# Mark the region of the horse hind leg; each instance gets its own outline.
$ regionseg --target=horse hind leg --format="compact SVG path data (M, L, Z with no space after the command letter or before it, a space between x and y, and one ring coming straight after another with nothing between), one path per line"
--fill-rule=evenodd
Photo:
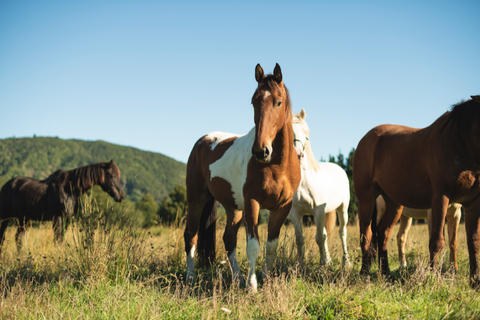
M0 223L0 254L1 254L3 246L3 245L5 238L5 231L8 225L8 220L1 220Z
M53 219L53 225L55 241L59 242L57 243L62 243L63 241L63 221L61 216L54 216Z
M211 253L213 246L213 252L215 252L215 238L212 243L211 235L204 234L203 236L210 239L199 239L200 233L200 228L206 228L211 227L211 225L207 226L207 222L213 224L216 222L208 221L203 221L202 217L209 215L207 211L216 212L216 201L211 195L209 199L199 202L195 202L189 201L189 211L187 215L187 221L184 233L185 246L187 270L187 274L186 276L187 282L193 283L195 281L194 264L195 253L198 248L199 261L204 265L208 264L208 261L213 259L205 256ZM196 247L198 243L200 248ZM205 247L208 243L208 248Z
M390 238L393 228L396 223L400 218L402 213L403 206L400 205L394 202L388 197L384 195L384 199L386 203L386 208L385 213L377 227L378 246L378 250L379 268L383 275L390 276L390 271L388 261L388 242Z
M237 240L238 230L241 225L243 215L242 211L225 208L227 216L227 220L224 234L223 239L228 258L229 263L232 273L232 278L234 283L239 283L240 287L245 287L245 280L241 275L236 254Z
M461 207L457 205L452 205L447 210L447 218L449 243L450 255L450 266L453 270L458 271L457 258L457 232L461 217Z
M406 268L407 264L405 256L405 245L407 237L408 232L411 226L412 222L413 219L406 216L402 215L400 219L400 226L397 235L397 243L399 259L399 264L400 268Z
M328 248L327 233L325 226L326 213L323 206L318 206L315 210L315 221L317 228L316 237L316 241L319 248L320 254L320 265L325 266L323 265L328 265L331 263L331 259Z

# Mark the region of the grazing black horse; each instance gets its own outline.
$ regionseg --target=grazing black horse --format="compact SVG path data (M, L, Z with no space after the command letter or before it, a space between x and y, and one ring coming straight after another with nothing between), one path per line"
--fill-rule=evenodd
M0 253L4 239L4 233L10 219L18 219L19 226L15 238L19 249L21 245L21 236L25 231L26 225L29 220L45 221L52 220L56 240L62 241L62 216L72 217L78 209L78 201L80 196L94 185L100 185L102 189L114 198L116 202L120 202L126 197L120 183L120 170L112 160L109 162L93 164L81 167L68 171L58 170L44 180L39 180L26 177L15 177L8 181L2 188L0 192Z

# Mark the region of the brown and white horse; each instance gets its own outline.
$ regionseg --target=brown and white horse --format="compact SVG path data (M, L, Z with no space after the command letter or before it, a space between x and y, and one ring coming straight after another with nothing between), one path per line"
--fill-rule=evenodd
M369 272L375 251L372 235L377 236L379 260L382 273L389 274L387 246L393 227L400 218L403 206L419 209L431 209L431 232L429 241L430 265L434 266L444 245L443 231L447 209L450 203L461 203L465 210L465 221L470 267L470 283L472 287L480 287L479 255L480 249L480 96L472 96L471 100L464 101L454 106L451 112L446 112L427 128L419 129L396 125L381 125L370 130L360 141L354 155L353 172L355 190L359 206L360 240L362 252L362 271L363 275ZM381 193L386 203L385 213L378 226L371 221L376 221L373 213L376 199Z
M189 157L186 176L188 211L186 228L184 234L187 259L187 281L194 281L194 255L196 250L201 264L207 267L215 261L215 236L216 200L226 208L227 222L223 238L234 280L244 284L237 261L236 252L237 235L242 219L243 210L247 236L247 257L249 261L249 272L247 286L255 291L257 287L255 271L255 263L260 250L258 230L258 215L261 208L270 210L266 251L266 271L271 270L274 262L280 229L289 213L294 195L301 179L300 166L294 146L291 105L288 91L283 82L280 66L276 64L273 75L265 75L260 65L256 65L255 76L258 86L252 98L255 126L247 135L238 135L220 132L213 132L204 136L197 141Z

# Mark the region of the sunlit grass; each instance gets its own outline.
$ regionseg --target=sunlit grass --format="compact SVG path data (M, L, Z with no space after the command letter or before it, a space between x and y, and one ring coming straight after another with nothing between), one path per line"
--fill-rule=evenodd
M412 225L406 246L408 269L399 271L396 243L396 227L389 244L390 264L395 280L387 280L378 274L376 264L367 280L359 276L361 254L358 245L358 226L348 226L348 247L354 268L346 270L341 267L342 253L337 227L330 239L330 251L333 261L329 267L320 267L314 226L304 228L306 247L306 266L300 267L297 260L293 226L284 226L280 235L278 254L274 272L264 282L261 278L264 252L258 257L256 269L259 285L258 294L233 285L222 240L224 225L220 220L217 224L217 263L209 270L198 270L197 282L191 287L185 284L185 259L183 238L184 220L170 226L156 226L146 230L136 227L128 221L109 221L105 210L91 205L81 219L77 219L67 228L63 244L56 244L50 222L27 230L21 251L17 252L13 238L17 228L13 226L7 229L6 240L0 264L0 318L5 319L133 319L250 318L286 319L389 318L480 318L480 294L468 287L468 257L466 249L464 225L459 227L459 273L448 272L448 251L442 256L443 272L428 271L427 225ZM247 272L245 228L239 228L238 256L243 274ZM262 248L266 242L266 225L259 228Z

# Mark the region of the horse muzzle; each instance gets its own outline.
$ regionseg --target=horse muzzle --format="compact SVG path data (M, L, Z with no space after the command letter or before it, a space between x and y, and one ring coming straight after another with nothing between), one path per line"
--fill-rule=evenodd
M262 163L269 163L271 160L271 156L272 152L271 152L270 148L266 147L261 148L263 149L257 150L256 151L255 147L252 147L252 154L257 162Z

